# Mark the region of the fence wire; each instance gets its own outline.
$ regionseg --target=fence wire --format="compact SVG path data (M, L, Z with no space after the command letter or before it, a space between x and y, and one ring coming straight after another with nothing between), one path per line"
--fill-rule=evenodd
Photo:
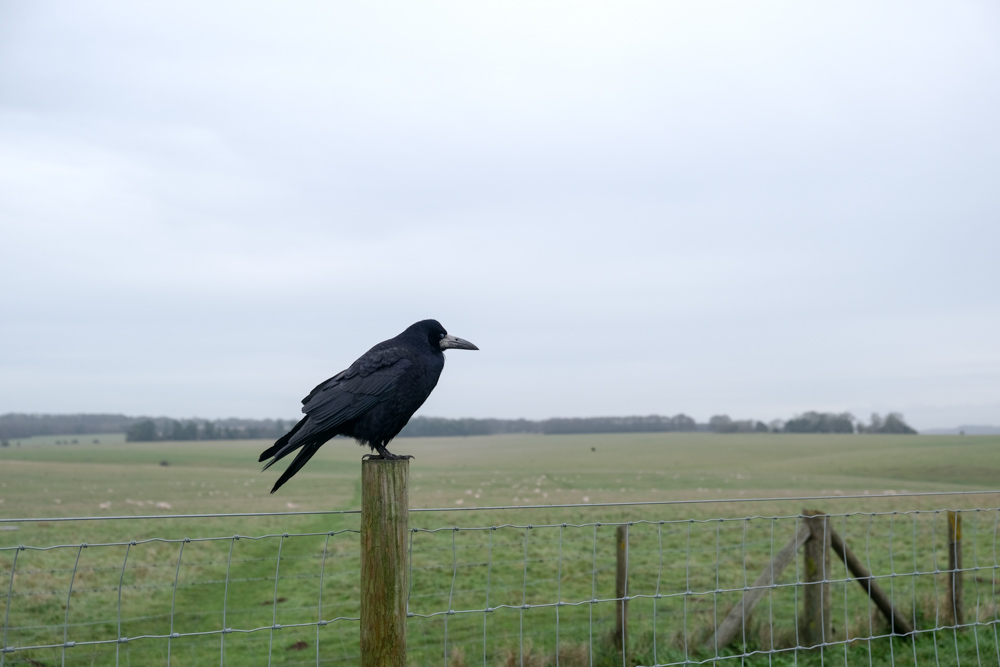
M315 662L357 661L356 641L348 650L332 651L320 659L321 627L358 621L358 601L322 593L331 586L356 591L360 571L357 561L357 528L331 531L187 538L154 538L116 542L0 547L0 573L6 584L1 664L46 664L38 660L95 664L212 664L208 656L214 653L219 664L261 664L264 653L268 655L267 665L273 663L277 631L315 630ZM290 605L282 590L286 587L307 595ZM53 623L56 610L62 623Z
M770 665L1000 665L997 541L1000 513L997 507L824 513L823 538L839 537L871 576L861 579L838 556L811 562L800 546L809 517L803 514L675 517L678 507L615 504L622 518L609 521L498 522L487 525L415 525L437 515L412 513L409 537L408 657L415 665L639 665L646 667L711 664ZM169 537L0 547L0 599L4 599L1 666L51 664L265 664L325 664L358 662L360 549L357 513L278 514L282 519L344 524L330 530L196 537ZM874 607L867 592L872 583L884 592L894 610L913 630L905 634ZM819 594L818 617L809 617L804 608ZM950 510L961 517L961 533L949 528ZM961 562L949 564L956 540L961 544ZM615 586L619 568L624 568L625 590ZM109 523L134 531L124 516ZM490 519L511 513L492 508ZM733 636L722 636L728 619ZM486 515L462 512L463 519Z
M866 566L874 583L885 590L893 606L911 622L917 641L901 638L875 611L858 579L835 556L818 579L828 587L831 628L818 641L807 643L799 632L803 591L807 584L801 555L764 587L753 583L785 544L794 538L803 523L802 515L673 520L417 528L412 531L410 617L444 626L440 632L418 631L440 643L440 665L461 656L466 663L474 650L485 666L495 656L517 650L515 664L534 664L541 653L550 664L581 664L631 664L665 666L735 661L743 664L748 658L794 654L798 662L817 655L823 664L897 664L896 652L908 653L904 664L983 665L1000 662L997 638L997 508L961 510L966 522L963 543L966 567L947 568L947 513L943 510L828 514L828 522ZM765 593L755 611L742 620L733 643L713 644L714 630L745 595L757 589ZM618 525L626 525L628 589L621 596L615 592L615 532ZM956 610L946 608L943 590L956 572L964 575L967 620L955 621ZM611 639L616 605L628 603L630 639L614 658ZM433 572L448 572L451 586L443 590ZM951 640L953 651L945 656L939 648L944 639ZM920 635L933 636L932 646L921 646ZM410 642L410 650L430 648Z

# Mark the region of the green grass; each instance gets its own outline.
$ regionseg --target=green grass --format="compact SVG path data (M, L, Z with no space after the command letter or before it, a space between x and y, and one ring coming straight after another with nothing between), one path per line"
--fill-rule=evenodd
M578 436L528 436L399 440L393 451L412 454L410 496L413 509L734 498L728 503L412 513L410 527L424 529L505 526L497 529L413 533L411 612L421 614L511 605L493 612L411 618L408 651L413 665L483 663L485 624L487 664L556 664L556 608L520 606L614 597L615 526L595 523L641 522L630 527L630 593L667 597L631 601L628 663L672 662L716 655L697 648L742 592L708 593L749 583L796 530L793 518L805 506L835 513L834 525L876 574L932 572L879 580L920 629L941 626L944 576L932 574L947 564L944 508L996 508L997 496L898 498L891 493L996 489L1000 480L1000 437L635 434ZM118 638L118 588L122 582L121 636L166 634L174 632L257 628L317 621L322 567L322 618L358 615L358 541L356 531L357 515L53 522L50 517L357 509L361 450L349 441L333 441L277 495L267 493L278 471L260 472L257 456L267 442L126 443L97 435L74 445L54 445L56 438L23 440L21 447L0 448L0 515L40 519L0 533L0 547L74 545L45 551L0 550L0 601L5 597L15 552L18 557L7 633L9 645L61 644L67 618L69 641ZM854 582L832 583L835 637L854 641L822 651L786 651L740 664L869 664L898 664L997 664L996 627L922 634L916 642L864 639L885 629ZM357 622L341 620L322 627L268 630L224 635L226 664L267 664L295 664L316 662L317 640L323 663L357 664ZM996 620L996 510L965 513L964 565L984 568L965 580L967 620ZM594 646L594 664L623 664L607 638L615 618L613 602L559 608L560 665L590 664L589 646ZM748 650L794 647L800 588L784 585L762 600L746 630ZM121 645L79 646L65 650L66 664L114 664L116 650L122 664L165 664L169 648L165 639L137 639ZM171 640L169 650L173 664L217 664L224 638L215 634ZM63 661L62 648L7 653L4 664L55 664ZM867 494L868 498L753 502L753 498ZM788 569L778 583L794 583L798 564ZM831 579L846 577L834 556ZM233 541L233 534L269 538ZM73 570L73 596L65 609ZM277 594L274 575L281 554Z

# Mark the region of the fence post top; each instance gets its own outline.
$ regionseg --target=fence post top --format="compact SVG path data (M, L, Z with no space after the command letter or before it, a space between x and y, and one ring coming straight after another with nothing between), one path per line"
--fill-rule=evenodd
M362 458L362 466L375 465L406 465L408 466L410 458L403 457L398 459L368 458Z

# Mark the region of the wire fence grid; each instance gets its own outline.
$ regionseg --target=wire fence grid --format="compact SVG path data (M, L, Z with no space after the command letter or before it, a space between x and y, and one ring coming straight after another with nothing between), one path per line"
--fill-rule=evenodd
M1000 665L997 541L1000 513L996 506L824 512L829 530L841 536L914 631L904 637L877 611L857 577L836 557L821 565L826 629L818 641L809 641L802 620L810 567L801 550L763 585L757 582L786 544L796 539L808 517L798 512L768 515L677 517L679 503L616 503L620 518L610 521L548 521L552 514L515 508L540 522L507 522L511 508L463 511L451 525L417 525L439 515L411 512L409 537L408 660L414 665L641 665L645 667L701 664ZM0 570L3 627L0 665L265 664L356 664L359 660L359 521L357 512L280 513L286 521L325 526L328 530L63 542L42 546L10 544L14 531L1 533ZM65 517L78 535L138 531L132 516L101 520L102 531L83 518ZM761 592L756 608L740 617L734 639L721 644L715 630L748 593ZM214 515L189 515L144 525L176 535L206 527L188 519L219 519ZM962 562L949 566L949 510L961 517ZM957 598L948 591L959 575L962 583ZM34 526L50 520L6 520ZM615 580L624 566L626 589ZM627 615L627 631L618 627Z

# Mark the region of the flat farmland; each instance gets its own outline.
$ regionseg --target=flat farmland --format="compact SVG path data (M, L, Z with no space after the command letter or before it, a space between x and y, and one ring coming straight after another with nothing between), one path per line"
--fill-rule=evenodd
M716 654L703 646L713 626L796 530L796 516L804 507L823 509L877 575L892 579L893 595L922 628L941 628L942 569L947 565L945 509L980 509L965 514L965 559L983 570L966 578L966 622L992 623L996 617L996 495L900 498L899 493L995 490L1000 484L1000 437L654 434L400 439L392 451L411 455L410 507L457 510L411 513L413 536L410 647L412 664L556 664L591 664L623 664L608 639L615 603L589 603L614 596L615 525L630 521L630 594L644 596L631 602L628 662L647 664L702 660ZM360 506L360 449L351 440L333 440L277 495L267 493L279 470L261 471L256 459L267 441L125 443L110 436L78 436L78 444L54 444L71 438L27 439L0 451L0 516L39 519L0 533L0 580L11 593L5 632L9 646L44 645L56 647L8 653L7 664L167 664L262 664L357 663L357 622L358 610L357 514L250 517L45 521L56 517L353 510ZM835 583L835 640L857 640L815 652L789 650L756 658L764 665L821 662L891 664L940 663L997 664L995 624L975 630L926 632L914 643L864 638L884 634L856 583ZM766 596L740 641L750 650L795 647L798 587L787 585ZM617 507L527 508L522 506L684 500L682 504ZM130 641L63 647L64 641L99 642L122 637ZM781 582L796 582L798 564L784 573ZM801 496L835 496L821 501L779 500ZM847 577L834 557L834 581ZM16 550L17 545L60 548Z

